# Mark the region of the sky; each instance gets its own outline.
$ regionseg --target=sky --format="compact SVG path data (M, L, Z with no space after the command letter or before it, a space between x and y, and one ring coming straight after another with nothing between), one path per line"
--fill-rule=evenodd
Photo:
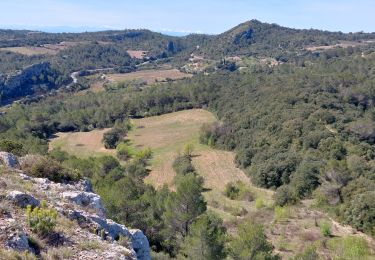
M293 28L307 29L312 28L334 31L351 32L363 31L368 32L375 32L375 0L246 0L187 0L183 1L173 0L118 0L0 0L0 28L23 29L41 30L54 32L69 31L75 32L82 31L90 31L110 29L138 29L142 28L169 34L177 34L200 33L217 34L225 31L247 20L256 19L263 22L274 23Z

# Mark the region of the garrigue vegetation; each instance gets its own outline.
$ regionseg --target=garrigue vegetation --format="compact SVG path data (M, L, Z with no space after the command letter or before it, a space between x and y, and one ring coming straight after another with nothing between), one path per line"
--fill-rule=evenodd
M236 235L228 236L220 218L208 210L203 194L203 180L192 164L192 148L188 146L176 159L172 165L176 173L174 192L164 186L157 190L143 181L149 172L148 165L152 153L148 150L135 154L123 139L129 129L129 119L150 116L192 108L207 108L219 118L221 122L202 126L200 142L219 149L232 150L236 153L236 164L248 174L255 185L275 190L275 221L283 221L289 213L289 206L304 198L314 198L317 206L337 219L371 235L375 236L375 152L374 148L375 138L375 53L372 45L343 49L334 49L319 53L301 51L305 45L334 43L340 40L366 39L372 35L360 34L346 35L339 33L333 34L314 31L293 31L268 24L263 32L261 25L254 21L234 29L227 34L239 36L229 45L227 35L205 38L201 50L210 55L222 56L214 50L208 50L208 43L216 41L229 49L217 48L224 55L242 53L275 57L284 63L277 66L257 64L241 71L222 68L209 75L198 75L192 78L151 87L143 86L106 89L98 93L87 92L84 96L73 93L59 93L34 103L12 105L0 118L0 148L20 154L37 153L44 155L23 169L30 175L49 178L56 181L71 181L83 176L91 179L95 191L101 195L109 216L117 221L143 230L149 239L156 257L183 257L193 259L219 259L229 255L235 259L277 259L272 253L273 246L267 241L262 227L252 221L238 226ZM83 131L114 126L103 138L106 147L117 150L117 156L123 163L110 156L81 159L58 150L48 152L48 139L58 132ZM88 47L106 53L100 67L115 65L127 70L136 64L126 56L124 60L116 58L125 51L116 45L104 47L92 42ZM86 64L80 53L87 51L80 46L63 52L78 58L67 65L79 69L90 69L93 62L100 58L91 53ZM224 192L231 200L251 199L251 194L242 183L230 183ZM167 50L161 57L167 57L192 46L162 41ZM101 35L102 39L109 38L121 42L133 37L135 42L141 44L136 31L123 35ZM358 257L366 254L362 241L349 241ZM265 38L270 31L282 36L282 51L276 47L280 43ZM315 248L307 249L295 259L316 258ZM320 227L323 236L330 236L331 228L323 223ZM328 245L339 250L339 256L351 254L334 244ZM265 203L257 197L256 207L263 208ZM189 36L200 42L201 36Z
M373 92L375 55L371 54L364 58L360 56L363 51L359 48L352 53L347 50L337 51L337 56L329 58L323 55L310 63L306 59L301 66L290 63L274 67L258 67L255 71L215 74L211 76L200 76L177 83L170 83L160 87L137 90L124 89L81 96L64 96L29 105L16 105L0 119L1 133L2 138L16 141L22 140L25 151L46 152L46 139L58 131L86 130L112 126L117 121L123 121L130 117L155 115L187 108L206 106L217 114L223 123L204 127L201 141L215 147L237 151L236 161L238 166L246 170L256 185L277 190L276 198L280 205L292 203L302 198L314 196L318 199L319 206L326 209L343 221L369 233L374 233L373 212L367 209L372 207L374 193L373 162L375 153L373 149L374 137L374 101L375 97Z

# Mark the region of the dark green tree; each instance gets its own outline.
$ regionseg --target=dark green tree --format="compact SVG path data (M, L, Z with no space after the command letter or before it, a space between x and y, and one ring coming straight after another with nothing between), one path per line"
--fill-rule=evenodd
M245 259L252 260L265 259L269 260L274 259L279 259L279 257L272 254L273 247L271 243L268 242L264 233L263 226L254 222L249 219L238 226L237 235L231 239L233 240L229 244L229 250L230 254L234 259L239 260Z
M183 256L189 259L208 260L225 259L226 256L225 247L224 247L226 239L226 230L221 219L217 216L210 212L208 212L200 216L191 226L187 237L186 237L181 251Z
M187 235L190 226L198 216L205 212L206 208L206 203L202 194L203 186L203 178L195 176L192 172L188 174L180 177L176 185L176 192L171 193L166 202L166 208L163 216L166 228L167 238L176 245L173 246L177 248L182 241Z

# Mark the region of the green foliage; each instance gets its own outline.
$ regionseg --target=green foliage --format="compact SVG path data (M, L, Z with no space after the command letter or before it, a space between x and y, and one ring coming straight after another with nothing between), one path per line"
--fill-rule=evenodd
M15 155L19 156L23 155L24 151L23 152L23 147L22 143L20 143L15 141L4 139L6 140L0 140L0 151L3 151L15 154Z
M202 214L206 209L206 203L202 194L203 188L203 179L194 175L193 173L189 173L179 178L176 184L176 192L172 192L168 198L166 202L166 210L163 217L169 230L171 236L182 238L186 236L189 230L189 226L194 222L195 218Z
M313 246L309 246L305 248L303 252L296 255L293 259L294 260L318 260L319 258L319 256L316 251L317 251L315 247Z
M330 223L326 222L324 222L320 224L320 228L321 234L325 237L330 237L332 234L331 227Z
M367 191L354 196L352 200L347 203L348 207L346 209L344 214L346 222L359 230L366 232L370 234L375 235L375 193L372 189L372 191Z
M36 207L33 209L29 204L27 207L26 212L27 222L31 230L41 235L46 235L53 231L54 228L56 224L57 215L57 211L51 208L48 208L45 201L42 201L41 206L42 207Z
M194 149L194 145L189 143L187 144L185 144L183 150L183 154L186 158L187 157L191 158L193 154Z
M275 204L279 206L284 206L290 204L288 205L294 204L297 202L297 198L295 193L293 189L290 185L283 185L277 189L274 195Z
M186 175L190 173L194 173L195 171L195 169L192 164L191 157L183 155L182 156L180 155L174 160L173 164L173 168L178 176L181 176Z
M265 205L265 204L263 199L261 198L257 198L255 201L255 205L256 209L260 209L266 206Z
M126 134L126 129L122 128L118 128L116 127L104 133L102 141L106 149L115 149L116 147L119 143L123 139Z
M42 178L46 178L52 181L57 182L76 181L80 179L80 174L75 170L70 169L65 167L60 163L48 157L44 156L33 156L30 158L26 158L24 163L21 164L22 170L24 170L26 174L33 177Z
M275 221L280 222L280 221L284 221L289 219L291 214L291 209L287 206L282 207L280 206L275 206L274 211L274 217Z
M253 222L249 220L245 222L238 225L237 236L232 238L229 244L229 252L231 256L235 259L280 259L276 256L272 255L273 248L271 244L267 240L262 226Z
M225 259L226 255L225 248L224 246L226 241L226 231L224 226L222 220L209 211L196 219L194 223L190 226L188 235L185 239L182 247L181 252L183 256L189 259Z
M236 181L238 182L230 182L227 184L226 184L224 193L226 197L227 197L233 200L242 200L251 201L255 198L254 197L249 187L244 183L240 181Z
M116 155L119 160L126 161L130 159L134 154L134 152L132 148L126 143L122 142L123 143L119 143L116 148Z
M334 254L338 259L348 259L352 260L359 259L372 259L373 256L370 252L369 246L364 238L357 237L351 236L340 238L334 238L328 241L328 247Z

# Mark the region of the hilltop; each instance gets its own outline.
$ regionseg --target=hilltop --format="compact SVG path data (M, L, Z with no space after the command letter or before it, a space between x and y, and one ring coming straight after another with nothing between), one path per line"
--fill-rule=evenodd
M44 93L68 85L72 82L71 73L78 72L85 74L89 70L105 69L109 68L116 72L126 73L149 68L160 68L160 66L170 66L190 73L211 72L218 67L229 67L220 65L224 59L237 62L242 67L247 59L252 58L263 60L272 59L272 63L286 62L296 56L301 56L309 55L311 48L322 46L352 47L369 44L375 39L375 35L370 33L352 33L348 34L315 30L302 30L292 29L273 24L263 23L255 19L241 24L219 35L203 35L195 34L182 37L169 36L147 30L133 30L90 32L84 33L49 33L20 30L0 30L0 66L0 86L3 104L29 95ZM44 64L43 70L37 69L28 73L27 77L23 77L29 67L38 68L39 64ZM87 88L87 82L80 80L75 88Z

